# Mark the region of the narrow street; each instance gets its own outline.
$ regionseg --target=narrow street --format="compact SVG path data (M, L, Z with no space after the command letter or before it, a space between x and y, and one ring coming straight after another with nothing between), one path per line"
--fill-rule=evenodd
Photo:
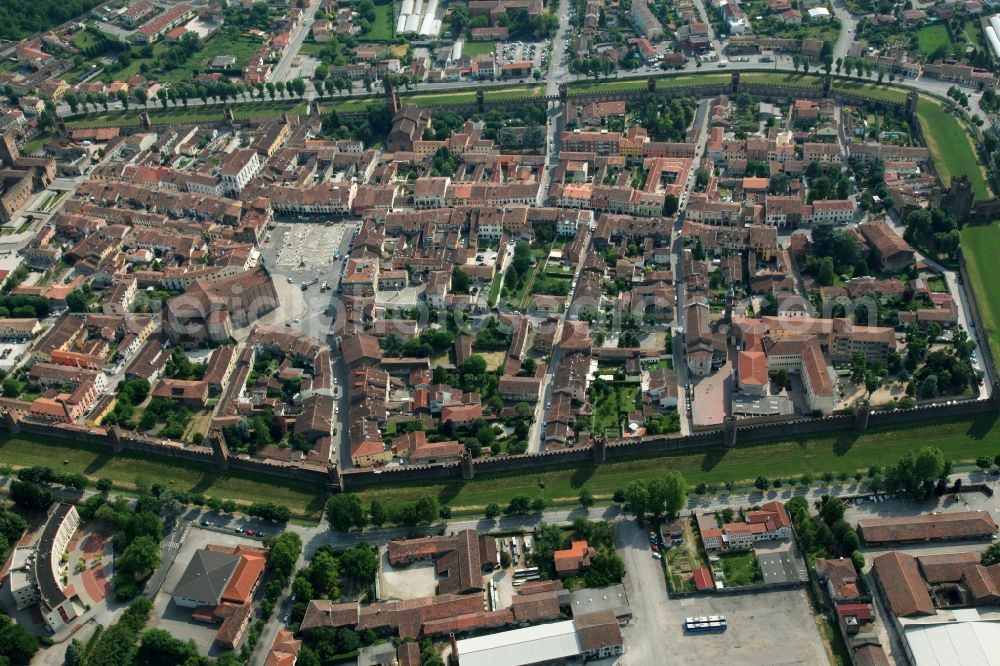
M696 153L685 190L681 197L680 208L673 227L671 243L676 296L672 336L672 356L678 383L678 410L682 435L690 435L692 430L692 420L687 414L686 407L682 399L687 395L687 386L688 382L683 340L684 312L686 305L686 290L681 259L683 248L682 232L688 200L695 187L697 167L703 158L709 136L708 128L710 100L701 100L698 105L692 127L696 129L698 138Z

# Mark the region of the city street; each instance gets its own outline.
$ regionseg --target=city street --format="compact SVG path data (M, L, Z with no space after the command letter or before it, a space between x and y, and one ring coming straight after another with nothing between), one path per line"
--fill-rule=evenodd
M321 3L320 0L311 0L304 9L302 20L297 29L292 34L287 48L279 62L273 69L272 76L272 81L280 81L291 78L288 74L305 38L309 33L314 22L316 13Z

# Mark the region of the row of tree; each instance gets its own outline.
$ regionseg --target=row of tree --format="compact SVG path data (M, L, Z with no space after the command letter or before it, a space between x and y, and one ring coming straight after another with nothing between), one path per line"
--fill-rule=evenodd
M634 480L622 491L615 491L614 501L623 504L626 510L640 517L648 514L655 517L668 516L677 516L686 507L688 500L688 485L681 473L676 471L670 471L662 477L658 477L648 480Z
M367 507L358 494L350 493L339 493L330 498L326 507L326 515L332 530L346 533L352 529L362 529L369 525L377 527L387 524L397 524L409 526L432 523L441 518L450 517L450 510L440 505L436 497L430 494L424 495L415 501L400 501L387 504L376 498Z

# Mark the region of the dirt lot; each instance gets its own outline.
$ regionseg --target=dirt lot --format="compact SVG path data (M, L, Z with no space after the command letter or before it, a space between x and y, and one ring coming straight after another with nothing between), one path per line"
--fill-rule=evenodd
M383 552L382 557L381 570L379 574L380 592L381 599L408 599L431 596L436 593L437 579L433 562L420 562L412 564L405 568L395 569L389 564L387 553Z

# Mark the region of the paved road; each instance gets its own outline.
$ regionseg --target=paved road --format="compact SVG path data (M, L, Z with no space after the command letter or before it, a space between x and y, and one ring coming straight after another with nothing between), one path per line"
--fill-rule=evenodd
M705 4L704 0L695 0L695 6L702 21L706 24L711 43L716 54L721 58L723 53L723 46L716 33L712 23L709 19L709 12L714 10L714 8Z
M297 55L305 38L309 33L315 19L315 15L320 5L319 0L312 0L311 4L306 7L303 14L303 18L299 26L290 37L290 43L284 54L272 72L272 81L281 81L287 78L293 62Z
M969 95L970 113L987 118L978 105L981 94L974 88L921 77L897 79L895 85L918 89L924 92L945 97L949 88L958 87ZM415 92L457 92L511 85L510 81L455 82L421 83L415 88ZM766 69L791 72L795 70L791 56L777 56L772 63L762 63L757 56L751 56L749 62L729 62L728 70ZM616 72L614 79L639 79L662 74L662 71L639 70L639 72L625 71ZM581 80L580 76L574 76L565 71L566 63L561 60L562 54L554 47L553 62L563 63L557 66L559 80ZM715 68L711 66L699 68L692 59L682 68L682 72L691 74ZM238 100L239 104L253 104L272 101L266 95L263 99L244 95ZM837 39L839 48L846 50L854 39L854 32ZM64 102L57 106L57 115L62 116L75 115ZM317 97L313 85L308 85L304 98L311 101ZM189 99L187 107L196 107L206 104L200 99ZM121 103L109 100L108 110L122 110ZM327 103L342 99L340 95L321 97ZM380 99L380 95L355 95L354 98ZM718 53L721 45L711 33ZM355 88L355 93L365 92L360 85ZM218 101L212 100L210 105L219 105ZM552 82L546 77L546 86ZM292 52L291 45L285 56ZM812 69L816 73L821 73L820 69ZM151 106L160 108L154 101ZM279 80L276 74L273 80Z
M667 624L667 597L665 573L661 561L653 558L650 551L647 531L641 528L633 520L624 520L619 522L615 536L615 544L618 554L624 559L626 575L623 582L633 616L632 623L623 630L628 644L628 651L625 656L625 663L637 665L667 663L663 658L663 631Z
M853 16L847 9L843 0L835 0L832 4L835 16L841 21L841 29L839 33L838 38L833 50L833 58L834 64L838 58L842 59L846 58L851 45L854 41L856 36L858 19Z
M682 232L688 200L695 187L697 168L691 168L685 189L681 196L679 212L674 223L671 242L676 298L672 334L672 356L678 383L678 412L680 416L681 435L691 434L692 420L688 415L685 402L688 380L684 351L683 335L675 331L683 331L686 302L686 292L681 257L683 246ZM696 167L704 156L709 134L709 116L710 100L700 100L692 126L696 129L698 138L695 158L693 163Z

